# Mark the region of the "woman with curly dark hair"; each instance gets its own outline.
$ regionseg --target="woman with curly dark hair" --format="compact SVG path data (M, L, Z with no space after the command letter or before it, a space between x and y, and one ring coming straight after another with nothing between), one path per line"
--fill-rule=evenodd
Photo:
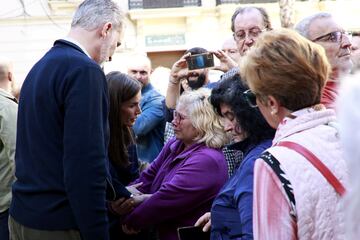
M251 108L248 104L243 93L249 88L241 81L239 75L235 75L234 77L221 81L217 87L212 90L210 100L217 113L223 117L225 130L232 135L233 143L230 148L242 151L243 158L234 175L225 184L214 201L212 206L211 213L207 213L200 218L196 224L198 226L203 226L203 231L208 231L211 225L211 239L252 239L253 234L252 227L253 175L254 162L262 152L270 146L275 130L270 127L257 108Z

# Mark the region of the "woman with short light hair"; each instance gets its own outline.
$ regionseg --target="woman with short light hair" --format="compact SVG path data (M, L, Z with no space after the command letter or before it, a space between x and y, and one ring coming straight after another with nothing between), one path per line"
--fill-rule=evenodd
M160 240L177 240L177 228L194 225L197 219L210 209L213 200L228 177L227 164L220 148L227 143L228 139L218 116L209 101L210 90L206 89L186 92L181 95L177 104L172 123L176 137L169 140L153 163L141 175L134 183L142 183L138 190L144 194L134 197L134 203L139 204L124 220L123 230L129 234L155 225Z
M322 91L331 68L322 47L307 40L292 30L281 29L267 32L260 36L256 44L243 59L241 66L241 73L248 83L251 90L246 92L248 101L251 106L258 107L267 121L272 127L277 129L272 146L256 161L254 171L254 201L253 205L254 227L254 239L271 239L283 240L294 239L344 239L344 211L341 198L344 193L348 175L346 164L344 160L337 130L335 112L324 107L320 102Z

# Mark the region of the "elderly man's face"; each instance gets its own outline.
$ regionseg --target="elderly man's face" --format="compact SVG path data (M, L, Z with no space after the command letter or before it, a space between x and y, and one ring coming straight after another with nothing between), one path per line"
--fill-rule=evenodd
M321 45L325 50L329 61L333 70L342 73L347 73L351 71L352 65L350 51L351 43L349 37L345 34L343 29L338 25L332 17L325 18L320 18L313 21L309 27L309 39ZM341 34L338 32L344 32ZM338 33L336 38L336 33Z
M263 18L260 12L256 9L253 9L246 11L237 15L234 22L234 38L241 56L243 56L250 47L253 46L257 38L265 29Z
M360 36L353 36L351 42L352 43L351 50L351 58L355 68L358 70L360 69Z

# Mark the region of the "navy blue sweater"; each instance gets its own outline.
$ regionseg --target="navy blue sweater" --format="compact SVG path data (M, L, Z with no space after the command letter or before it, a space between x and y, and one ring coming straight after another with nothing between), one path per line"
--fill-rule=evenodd
M16 174L17 180L13 186L13 199L10 210L11 216L20 223L28 227L43 230L58 230L79 229L83 240L108 240L108 220L106 212L105 194L106 190L106 178L108 170L107 153L107 140L108 130L107 119L108 109L107 86L104 74L100 66L91 59L77 46L64 40L57 40L45 56L36 63L29 73L24 82L20 96L18 119L16 158Z

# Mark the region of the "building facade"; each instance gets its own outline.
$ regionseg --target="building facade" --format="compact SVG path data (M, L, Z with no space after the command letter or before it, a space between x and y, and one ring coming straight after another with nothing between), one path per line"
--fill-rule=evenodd
M231 36L230 23L231 15L238 6L254 5L263 7L268 11L273 24L274 28L280 27L279 4L277 0L117 0L126 13L126 26L123 44L116 52L111 63L105 63L105 71L117 70L124 71L127 57L134 52L146 52L153 62L153 68L159 66L170 67L183 54L186 49L197 46L212 50L220 48L224 39ZM0 54L13 60L16 76L21 83L31 67L51 46L55 39L65 36L69 28L72 15L80 0L0 0L5 8L0 9ZM328 0L324 1L310 0L308 1L298 1L294 3L295 22L305 16L318 11L326 11L338 15L348 30L360 30L360 23L358 14L360 10L360 0Z

